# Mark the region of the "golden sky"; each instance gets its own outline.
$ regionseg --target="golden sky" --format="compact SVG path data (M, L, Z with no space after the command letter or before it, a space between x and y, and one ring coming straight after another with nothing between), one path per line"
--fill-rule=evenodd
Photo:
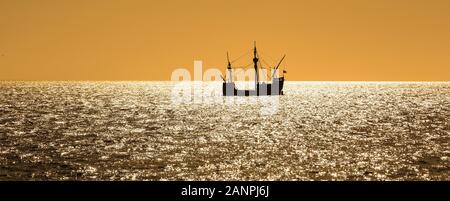
M271 56L264 59L269 63L275 63L283 54L287 55L284 65L288 72L286 80L425 81L450 81L450 0L330 0L326 1L276 0L270 1L256 0L128 0L0 0L0 80L169 80L174 68L187 68L192 70L194 60L203 60L204 68L216 67L222 69L226 68L226 51L235 58L252 48L253 41L257 41L258 47L264 55ZM237 61L236 65L248 63L252 60Z

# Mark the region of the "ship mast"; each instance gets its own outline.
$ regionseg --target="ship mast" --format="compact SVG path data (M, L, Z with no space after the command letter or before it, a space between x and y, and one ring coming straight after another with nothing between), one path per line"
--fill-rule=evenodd
M254 43L254 57L253 59L255 71L255 87L257 95L259 95L259 83L258 68L257 64L259 59L258 60L256 46L256 40Z
M229 55L227 51L227 57L228 63L227 70L228 82L231 82L229 83L233 82L232 77L233 77L231 63L229 59Z

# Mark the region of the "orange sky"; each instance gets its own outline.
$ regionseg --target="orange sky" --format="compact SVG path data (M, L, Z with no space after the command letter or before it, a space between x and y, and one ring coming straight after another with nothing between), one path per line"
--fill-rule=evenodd
M144 0L140 1L126 0L0 0L0 80L169 80L173 69L182 67L193 69L193 60L203 60L204 68L215 67L222 69L226 68L226 51L230 51L232 57L237 57L252 47L253 41L257 41L259 49L274 60L286 53L287 80L348 80L389 81L450 81L450 0L345 0L313 1L275 0L271 1L257 0ZM244 60L235 64L247 64L252 60ZM267 62L272 60L263 57Z

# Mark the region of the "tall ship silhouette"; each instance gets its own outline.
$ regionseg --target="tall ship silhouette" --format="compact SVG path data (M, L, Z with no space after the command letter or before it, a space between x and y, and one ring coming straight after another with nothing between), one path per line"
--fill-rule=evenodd
M223 96L265 96L280 95L284 95L283 89L285 78L284 79L285 70L283 70L280 77L278 71L281 64L285 57L285 54L275 67L271 68L271 83L267 82L260 82L259 76L259 68L262 68L259 55L256 47L256 43L255 41L253 51L253 65L255 73L255 85L254 89L238 89L235 82L233 80L233 68L230 61L229 57L227 52L227 58L228 62L226 79L222 77L224 82L222 88L223 92Z

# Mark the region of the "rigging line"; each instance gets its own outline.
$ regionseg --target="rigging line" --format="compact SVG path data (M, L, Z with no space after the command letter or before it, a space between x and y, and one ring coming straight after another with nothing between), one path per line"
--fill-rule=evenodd
M259 60L258 59L259 67L260 69L269 68L270 68L270 65L265 62L263 58L259 55L259 52L255 54L258 56ZM266 66L267 64L267 67L264 67L261 62L262 60Z
M233 69L236 69L241 68L246 69L250 67L253 63L249 63L249 64L239 67L233 67Z
M244 53L244 54L240 56L236 59L235 59L229 63L234 63L236 61L249 54L252 50L250 50Z
M262 61L267 67L265 68L271 68L271 65L267 63L264 59L260 58L261 61L262 59Z
M261 81L268 81L269 79L269 78L268 74L271 74L269 73L266 72L266 73L261 76L261 78L263 78L265 79ZM258 68L262 69L269 68L271 67L263 67L261 62L259 60L258 62L260 63L260 67Z
M274 60L271 56L264 54L266 53L261 52L262 55L265 55L263 56L269 58L270 62L273 63L277 63L276 60Z
M249 68L253 63L254 62L250 63L244 66L244 68Z
M261 57L259 61L258 60L259 66L257 66L261 69L265 68L265 66L264 68L261 62Z
M265 60L261 57L259 57L261 61L262 59L262 61L266 66L267 69L271 69L272 67L272 65L271 65ZM264 58L266 56L268 56L264 54ZM263 55L263 53L260 54ZM259 56L259 54L257 55ZM270 57L269 58L270 60Z
M259 68L264 69L262 68L270 68L270 64L267 63L263 58L259 56L259 55L258 53L259 62L258 60L259 65L260 63ZM263 63L267 66L266 67L262 67L264 66L262 65ZM261 61L264 62L262 63L261 64Z
M259 51L257 54L258 60L259 58L258 63L260 64L259 68L263 68L262 65L261 60L263 60L261 56L259 55Z

